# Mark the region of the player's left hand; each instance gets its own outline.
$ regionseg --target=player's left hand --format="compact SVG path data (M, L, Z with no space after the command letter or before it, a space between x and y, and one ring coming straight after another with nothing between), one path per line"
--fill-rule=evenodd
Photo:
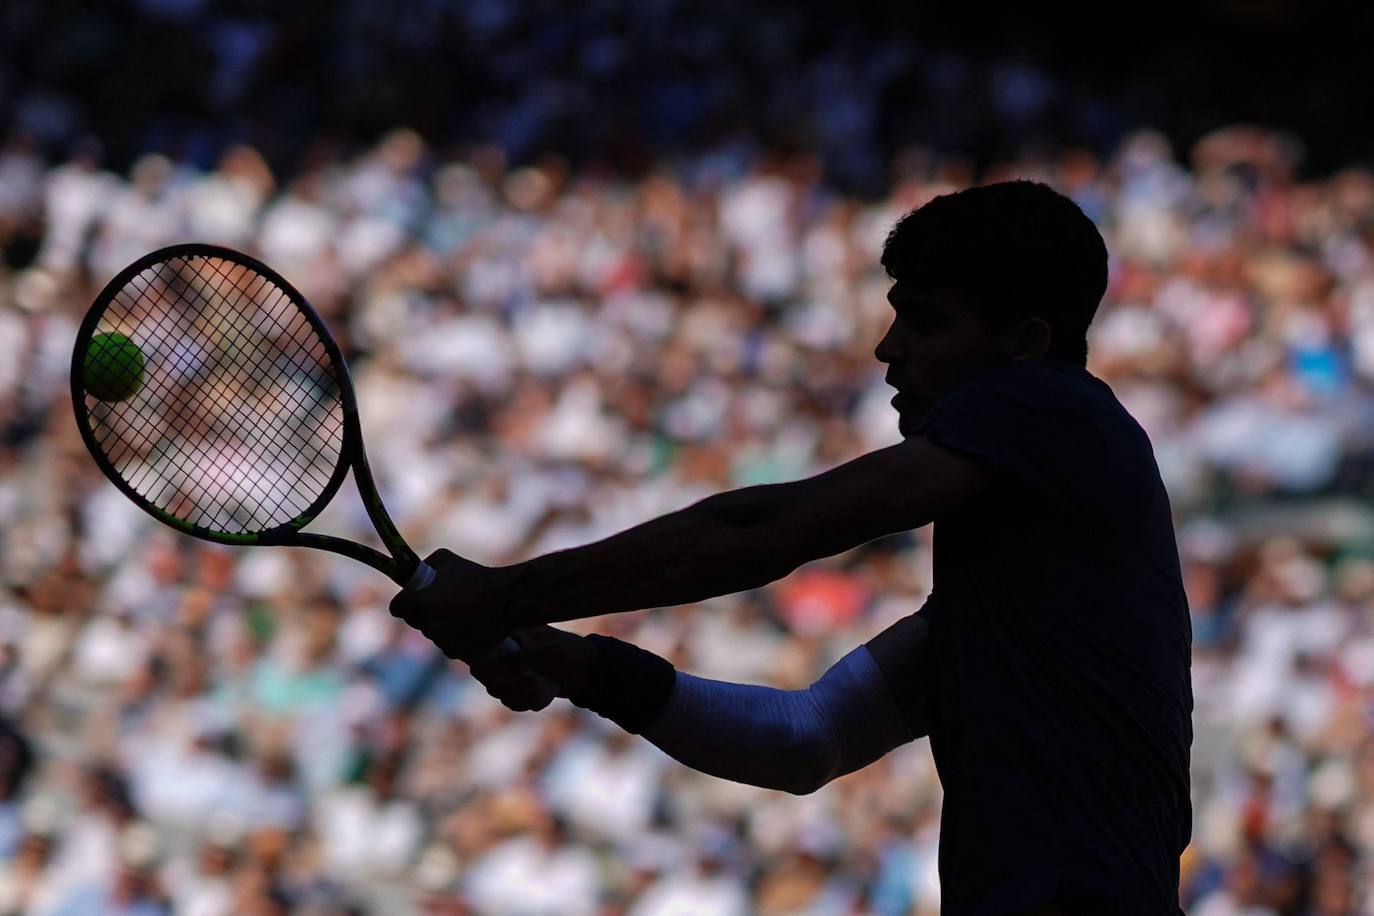
M497 651L477 659L471 665L471 675L486 688L488 693L513 711L536 711L545 708L555 696L573 697L584 689L598 658L597 649L584 637L547 626L514 631L512 639L519 649L515 651Z
M435 580L427 588L402 590L394 596L390 604L391 613L425 635L450 658L470 663L501 643L510 633L511 629L506 622L504 602L496 592L493 569L463 558L445 549L439 549L424 559L437 573Z

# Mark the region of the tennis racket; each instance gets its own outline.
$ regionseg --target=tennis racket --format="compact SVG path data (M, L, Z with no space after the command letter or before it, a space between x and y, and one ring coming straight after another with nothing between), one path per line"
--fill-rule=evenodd
M132 501L161 522L197 538L229 545L300 546L335 552L370 565L406 589L425 589L436 575L403 540L382 504L364 452L354 392L341 351L318 315L294 286L260 261L230 249L204 244L181 244L151 252L123 269L97 296L77 334L71 372L73 404L82 438L102 472ZM388 553L346 539L302 531L335 496L350 468L370 520ZM519 649L509 638L486 659Z

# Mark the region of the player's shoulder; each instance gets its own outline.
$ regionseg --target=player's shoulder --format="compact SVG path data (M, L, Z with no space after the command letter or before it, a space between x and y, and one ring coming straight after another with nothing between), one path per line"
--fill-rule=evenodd
M1110 393L1111 389L1103 381L1092 374L1084 365L1056 359L1041 359L1037 360L1019 360L1000 366L989 368L974 377L973 381L995 387L1015 390L1022 386L1050 386L1062 389L1080 389L1086 392L1101 393Z
M1111 420L1126 421L1129 416L1107 383L1093 374L1083 365L1059 360L1044 359L1017 361L1006 365L988 369L973 377L967 385L966 395L976 397L985 393L1027 408L1072 413L1090 417L1104 426L1111 425Z
M1148 479L1157 475L1149 440L1109 387L1081 365L1052 360L1018 362L985 370L967 380L931 412L916 429L946 445L989 458L1063 505L1112 505L1127 497L1126 491L1149 492Z

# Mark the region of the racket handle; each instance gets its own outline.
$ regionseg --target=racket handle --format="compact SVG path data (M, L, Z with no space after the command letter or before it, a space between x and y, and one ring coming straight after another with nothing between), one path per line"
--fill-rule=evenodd
M413 573L403 587L407 590L422 590L432 584L437 575L436 571L424 561L419 561Z
M423 561L420 561L409 579L403 587L407 590L422 590L430 586L436 579L437 573L432 567ZM500 645L486 653L485 658L494 659L500 655L508 654L513 651L519 651L519 646L508 636Z
M403 588L410 590L421 590L431 585L437 576L436 570L421 560ZM510 636L501 643L483 655L483 661L493 661L502 656L520 651L520 647ZM535 676L540 685L541 692L547 694L548 700L558 696L559 686L557 682L539 675Z

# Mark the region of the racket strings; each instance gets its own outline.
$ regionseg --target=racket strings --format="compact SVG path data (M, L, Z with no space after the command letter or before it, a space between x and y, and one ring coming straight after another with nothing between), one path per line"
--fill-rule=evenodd
M185 437L194 460L203 461L206 455L203 445L215 438L250 445L238 431L245 430L267 435L267 444L277 449L290 449L273 425L261 425L261 417L251 415L243 409L243 402L219 397L211 405L196 397L216 367L208 364L193 370L191 384L183 388L172 406L171 425L184 428L186 421L193 420L198 424L212 424L208 429L203 425L193 426ZM222 338L231 361L230 373L252 383L262 383L267 367L243 357L254 350L243 329L229 323L232 316L223 306L224 288L212 281L211 288L218 296L212 297L199 293L194 284L184 284L174 277L172 290L200 309L207 330ZM241 479L252 497L263 503L271 501L275 495L265 489L256 474ZM166 507L175 514L182 515L196 502L198 494L192 491L182 493L177 501ZM303 344L300 333L313 334L313 330L301 319L295 329L294 343ZM221 485L226 481L222 462L215 465L213 479ZM246 290L238 284L233 284L235 292L251 295L258 292ZM267 457L261 448L250 454L257 461ZM321 489L327 481L327 475L315 481L315 490ZM298 372L306 369L297 360L291 360L293 369ZM222 281L233 282L221 269L216 271ZM227 411L217 415L210 413L207 408ZM305 469L312 466L302 461L296 468ZM298 474L294 483L300 484L304 475ZM187 368L184 352L181 369ZM272 292L278 296L284 295L273 287ZM207 438L207 433L220 435ZM262 331L260 324L253 330Z
M110 301L95 331L124 333L137 344L144 358L144 385L129 399L112 403L86 395L88 423L104 457L129 487L159 510L191 525L226 533L248 533L275 528L301 516L327 489L343 451L344 419L338 371L318 331L289 294L266 277L237 262L205 255L184 255L153 265L132 278Z
M221 407L229 406L229 415L222 414L212 417L196 418L198 423L204 422L213 424L212 428L231 434L236 429L258 418L245 414L235 402L221 400L214 406ZM209 311L209 322L211 330L226 335L236 354L245 352L247 343L236 330L223 324L225 313L214 310L216 303L204 300L199 294L195 294ZM259 384L267 380L261 366L246 365L237 360L234 369L247 370L249 381ZM179 416L174 419L184 419L188 409L199 409L204 407L192 398L178 401ZM267 431L274 444L285 448L286 443L279 441L271 427L266 427ZM307 334L313 336L313 329L302 320L301 326ZM296 371L307 370L292 359L292 369ZM272 295L285 296L282 292L269 284ZM308 342L293 337L293 343L303 345ZM327 475L317 484L322 487L329 481ZM194 432L204 434L206 430L198 428ZM267 284L266 278L258 278L262 284ZM301 464L301 469L308 469L311 465ZM236 291L249 295L245 289ZM318 458L318 453L311 457ZM323 353L323 346L319 350Z

